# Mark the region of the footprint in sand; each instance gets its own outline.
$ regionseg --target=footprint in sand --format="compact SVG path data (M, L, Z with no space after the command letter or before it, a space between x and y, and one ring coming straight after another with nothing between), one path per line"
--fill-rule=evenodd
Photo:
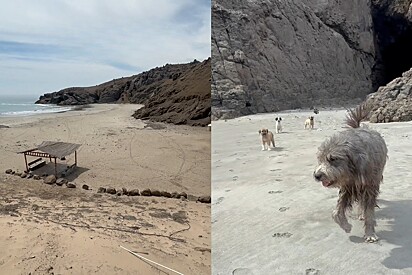
M269 171L273 172L277 171L281 171L283 169L272 169Z
M221 203L224 199L224 197L219 197L214 204L217 205Z
M272 194L276 194L284 192L282 191L274 191L272 190L267 193Z
M273 237L280 238L288 238L292 236L292 233L286 232L284 233L275 233L271 236Z
M225 190L225 192L230 192L231 190L232 189L229 189Z
M310 269L306 269L306 273L304 274L309 275L316 275L320 274L320 270L319 270L312 268L308 268Z
M276 181L280 182L284 180L280 179L275 179L275 181Z
M279 208L280 213L281 212L284 212L290 208L288 207L283 207Z
M235 170L231 169L228 171L232 172Z
M231 179L234 181L236 181L238 178L238 176L235 176Z
M238 268L234 270L233 269L232 275L254 275L254 273L248 268Z

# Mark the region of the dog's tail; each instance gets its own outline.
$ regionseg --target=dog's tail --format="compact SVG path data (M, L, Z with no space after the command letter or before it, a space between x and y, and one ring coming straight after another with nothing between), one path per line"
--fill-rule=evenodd
M272 134L272 144L274 148L276 147L275 144L274 136Z
M345 121L348 126L352 128L359 128L362 121L364 121L368 116L371 109L367 104L363 103L354 108L355 109L347 109L348 114L346 115L346 119Z

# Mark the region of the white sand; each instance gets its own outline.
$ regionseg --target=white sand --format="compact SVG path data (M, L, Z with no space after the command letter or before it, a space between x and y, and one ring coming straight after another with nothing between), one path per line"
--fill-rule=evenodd
M337 201L337 189L327 189L313 180L312 175L317 163L316 158L317 149L324 139L343 128L344 110L321 110L315 117L315 131L303 130L304 122L308 115L314 115L311 111L294 111L275 114L254 115L226 121L212 122L212 274L398 274L412 274L412 174L411 170L412 150L412 123L369 124L371 128L378 130L385 137L389 150L389 158L385 169L379 204L380 208L376 212L377 224L376 231L381 240L376 244L363 243L363 226L361 221L355 219L356 212L351 213L349 220L353 227L352 232L347 234L336 224L332 221L331 215ZM274 132L275 123L274 118L280 115L283 119L284 133L274 135L277 147L274 151L261 151L258 129L265 126Z

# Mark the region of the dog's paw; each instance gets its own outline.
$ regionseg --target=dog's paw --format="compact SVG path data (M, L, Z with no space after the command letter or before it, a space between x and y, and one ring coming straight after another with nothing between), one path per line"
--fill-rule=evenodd
M372 243L374 243L378 241L380 239L374 234L370 235L366 235L364 236L365 242Z
M352 228L352 226L347 220L345 216L338 214L340 213L336 210L335 210L332 215L333 220L347 233L350 233Z

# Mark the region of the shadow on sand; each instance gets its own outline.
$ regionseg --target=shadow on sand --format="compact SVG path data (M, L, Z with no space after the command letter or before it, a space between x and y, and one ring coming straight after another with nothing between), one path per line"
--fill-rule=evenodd
M73 181L80 175L85 172L89 170L88 168L80 167L78 166L73 169L69 170L69 172L65 172L65 170L69 167L65 164L59 163L57 163L57 167L58 177L62 177L68 180L69 181ZM32 173L34 174L41 175L46 174L51 175L55 173L55 164L50 162L48 163L42 167L33 171Z
M379 199L379 204L381 208L376 211L376 215L377 223L376 232L379 238L399 247L392 249L389 256L383 260L382 264L389 269L403 269L412 267L412 214L412 200L392 201L388 201ZM384 220L391 226L392 230L388 231L379 231L379 220ZM363 238L355 236L350 236L350 240L355 243L362 243L364 242Z
M412 214L412 200L390 201L379 199L379 204L382 209L377 209L376 214L377 223L376 232L379 238L399 247L392 249L389 256L381 262L382 264L389 269L403 269L412 267ZM391 226L392 230L386 231L379 231L379 220L385 220L385 222ZM355 243L364 243L364 238L357 236L349 236L350 240Z
M390 255L382 263L384 266L390 269L397 269L412 268L412 214L412 200L389 201L383 200L379 200L380 204L386 206L376 212L376 216L378 224L380 219L388 220L387 221L393 229L389 231L381 231L377 230L377 233L380 238L392 244L400 246L391 250Z

